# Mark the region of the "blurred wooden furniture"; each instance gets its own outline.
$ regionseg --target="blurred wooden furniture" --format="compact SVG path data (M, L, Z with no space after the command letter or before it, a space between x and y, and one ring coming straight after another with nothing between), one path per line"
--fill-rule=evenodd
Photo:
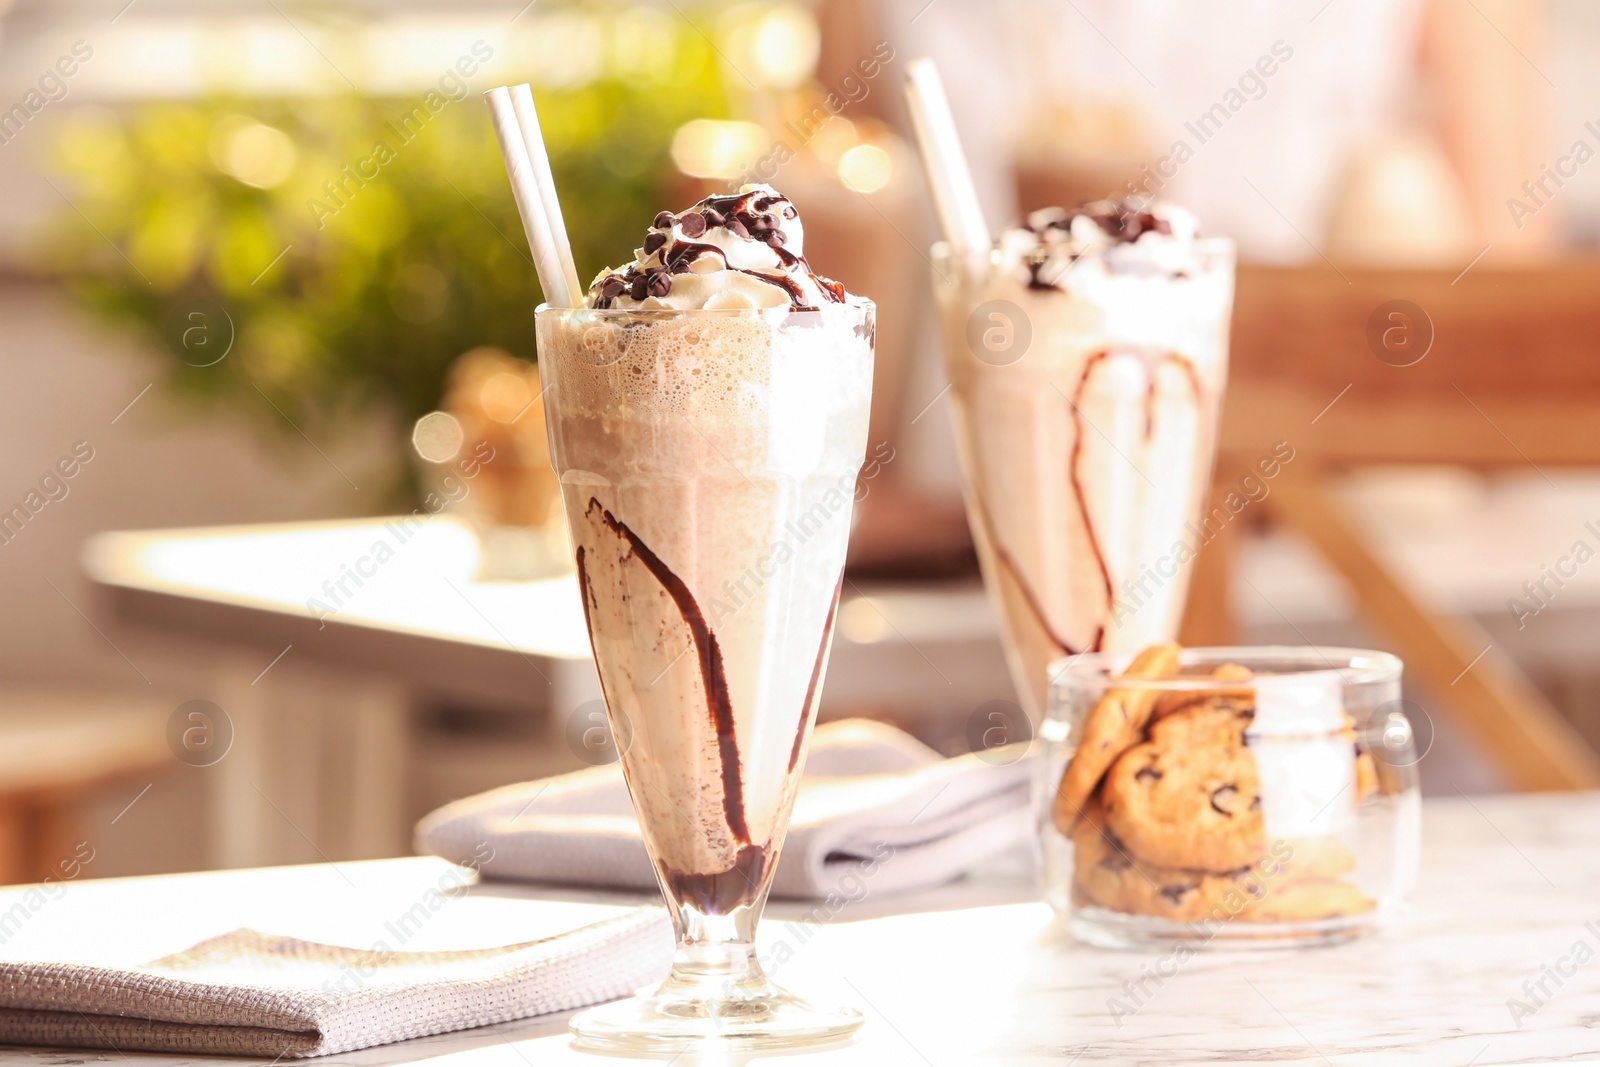
M1296 450L1258 507L1308 540L1345 577L1363 614L1436 694L1446 698L1461 724L1518 788L1536 790L1600 787L1600 757L1469 620L1443 617L1379 556L1330 488L1330 479L1345 467L1376 464L1455 464L1481 469L1532 469L1544 475L1558 467L1600 467L1600 261L1500 269L1487 260L1462 271L1332 269L1326 264L1294 268L1241 267L1234 318L1230 377L1214 484L1224 494L1280 441ZM1235 531L1230 529L1199 554L1186 636L1215 643L1228 637L1225 589ZM1400 309L1401 319L1378 313L1392 301L1410 301L1425 314Z
M0 688L0 884L67 878L79 845L77 810L100 790L125 786L130 800L176 761L165 740L166 716L158 703L72 689Z

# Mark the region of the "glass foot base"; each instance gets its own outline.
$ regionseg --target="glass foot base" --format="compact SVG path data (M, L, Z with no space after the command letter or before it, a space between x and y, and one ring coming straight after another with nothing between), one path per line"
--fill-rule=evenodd
M755 990L746 986L729 995L706 996L703 989L675 988L671 979L660 991L594 1007L575 1017L570 1023L575 1048L608 1051L679 1053L710 1048L720 1050L774 1049L839 1041L861 1027L864 1017L854 1009L817 1007L766 982Z
M1238 949L1297 947L1314 944L1335 944L1353 940L1381 926L1382 911L1335 918L1293 922L1251 922L1234 920L1225 923L1179 922L1122 913L1096 906L1076 907L1067 918L1067 927L1079 941L1105 949L1170 949L1183 944L1191 948Z

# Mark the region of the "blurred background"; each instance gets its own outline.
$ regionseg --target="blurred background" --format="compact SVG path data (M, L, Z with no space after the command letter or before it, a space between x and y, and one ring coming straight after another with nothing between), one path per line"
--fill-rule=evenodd
M754 179L774 183L801 207L812 265L880 305L873 436L823 715L883 717L954 753L986 706L1015 700L966 530L927 279L933 224L900 102L905 61L926 54L940 61L991 223L1104 195L1170 197L1242 249L1235 372L1216 484L1237 488L1266 441L1293 444L1295 477L1262 489L1197 565L1187 634L1206 640L1376 645L1408 658L1425 790L1436 794L1582 785L1600 729L1593 633L1600 610L1600 454L1593 455L1594 257L1600 233L1600 12L1578 0L1229 0L1192 9L1152 0L922 0L292 3L287 0L0 0L0 660L0 882L37 878L86 839L96 851L85 877L405 853L412 820L449 798L609 758L547 461L531 324L538 289L480 92L524 79L533 83L582 277L627 259L654 213ZM1368 319L1393 300L1413 301L1407 324L1427 333L1420 363L1373 341Z

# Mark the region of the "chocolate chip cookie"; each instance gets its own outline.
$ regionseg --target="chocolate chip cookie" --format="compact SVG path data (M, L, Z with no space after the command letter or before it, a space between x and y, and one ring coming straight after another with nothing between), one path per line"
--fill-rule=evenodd
M1105 825L1103 809L1093 800L1072 835L1074 843L1074 895L1076 903L1097 905L1113 910L1187 923L1204 919L1244 921L1278 921L1316 918L1367 911L1372 904L1348 886L1330 880L1352 869L1355 858L1334 838L1321 838L1274 842L1268 853L1251 866L1225 873L1158 866L1142 860Z
M1241 895L1246 900L1266 898L1262 881L1244 878L1250 871L1221 874L1200 870L1188 870L1159 866L1140 859L1104 823L1104 816L1097 803L1092 803L1072 834L1074 845L1074 890L1080 904L1091 904L1126 913L1145 915L1181 922L1197 921L1211 914L1224 900Z
M1268 851L1269 856L1256 865L1270 876L1280 872L1287 874L1292 881L1314 881L1335 879L1355 869L1355 855L1339 839L1330 836L1281 839L1273 841Z
M1053 823L1063 833L1070 833L1080 819L1090 795L1117 757L1141 739L1158 694L1148 689L1110 689L1084 718L1075 749L1059 784L1052 811ZM1132 679L1162 678L1172 675L1178 669L1179 647L1175 643L1148 647L1135 657L1122 677Z
M1361 914L1371 911L1375 905L1358 887L1345 882L1322 880L1307 880L1271 885L1265 898L1251 903L1239 917L1261 922L1284 922L1307 921Z
M1241 684L1251 681L1255 675L1250 669L1238 664L1226 663L1214 668L1210 679L1218 684L1213 688L1195 689L1164 693L1157 699L1150 718L1155 721L1177 712L1207 704L1220 702L1229 704L1242 714L1254 708L1255 694L1252 686Z
M1137 854L1160 866L1228 872L1250 865L1261 855L1266 845L1259 775L1254 755L1243 742L1244 717L1209 706L1173 714L1153 725L1150 740L1133 746L1117 758L1107 773L1102 793L1108 827Z
M1376 765L1371 753L1364 751L1357 751L1356 760L1357 804L1379 790L1380 782Z

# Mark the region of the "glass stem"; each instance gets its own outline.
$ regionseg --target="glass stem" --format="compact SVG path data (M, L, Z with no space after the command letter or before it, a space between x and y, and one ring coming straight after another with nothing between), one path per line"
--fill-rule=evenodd
M771 988L757 958L755 933L759 912L754 906L739 907L727 915L708 915L686 906L679 909L676 916L677 947L671 974L663 988L694 989L700 995L718 999L743 999L768 993Z

